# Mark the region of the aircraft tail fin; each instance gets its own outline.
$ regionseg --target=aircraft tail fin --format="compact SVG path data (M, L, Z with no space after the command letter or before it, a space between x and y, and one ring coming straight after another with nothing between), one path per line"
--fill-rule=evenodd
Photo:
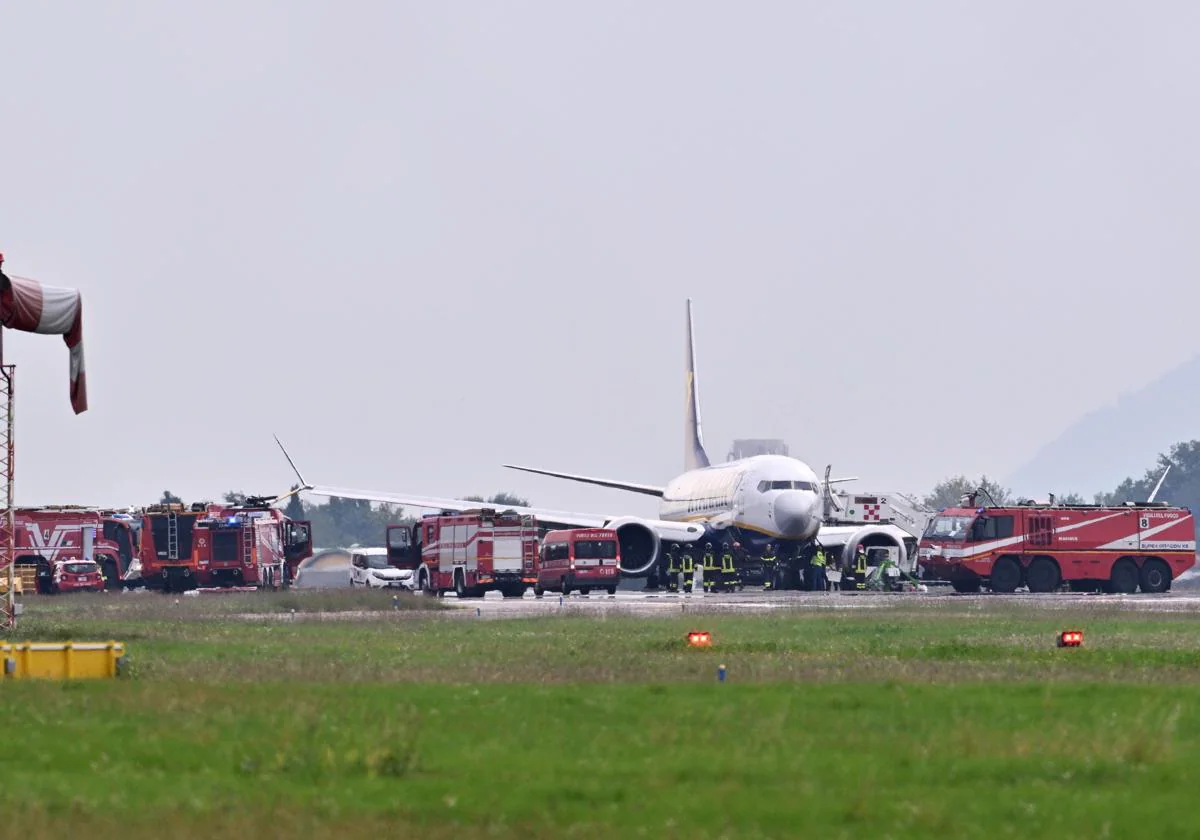
M687 298L687 362L686 385L685 426L685 451L684 466L685 470L692 470L710 466L710 462L703 445L702 432L696 372L696 358L691 298Z

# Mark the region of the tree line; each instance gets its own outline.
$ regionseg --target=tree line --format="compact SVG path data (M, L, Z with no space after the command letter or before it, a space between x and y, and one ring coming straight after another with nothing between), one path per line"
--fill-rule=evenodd
M365 500L330 497L326 503L308 502L300 499L299 493L290 496L283 511L289 518L310 521L315 548L344 548L353 545L384 545L386 526L401 524L410 525L416 521L416 516L407 515L401 506L386 504L374 504ZM503 508L508 507L530 507L530 501L511 493L502 492L485 498L479 495L466 495L458 498ZM227 491L221 498L226 504L235 505L244 503L247 497L242 491ZM160 504L182 503L182 499L168 490L163 492ZM296 491L299 485L292 485L291 490Z

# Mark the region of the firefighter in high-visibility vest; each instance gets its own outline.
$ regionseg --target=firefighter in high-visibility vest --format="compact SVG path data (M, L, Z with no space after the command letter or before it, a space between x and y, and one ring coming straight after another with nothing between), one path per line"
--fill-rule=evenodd
M737 561L741 552L741 544L735 541L723 554L721 560L721 575L722 589L732 591L740 585Z
M773 545L768 543L764 550L761 560L762 564L763 584L764 591L771 591L774 587L777 562Z
M827 590L826 573L826 556L822 548L818 546L810 561L809 580L809 587L810 591L818 591L823 592Z
M722 588L719 573L719 568L714 553L710 551L706 551L703 557L703 584L705 592L719 592Z
M683 587L685 593L691 593L693 588L694 573L695 565L692 553L689 551L683 554L682 564L683 578Z
M704 592L708 592L709 588L712 587L713 579L708 573L707 569L712 569L715 562L713 558L713 545L711 541L704 544L704 552L700 558L700 563L701 569L707 570L700 572L704 577Z
M675 543L670 546L666 556L666 565L667 587L670 592L678 592L679 586L680 561L679 552L680 548L678 543Z
M866 548L860 544L857 549L855 560L855 589L861 591L866 589L867 571L868 570Z

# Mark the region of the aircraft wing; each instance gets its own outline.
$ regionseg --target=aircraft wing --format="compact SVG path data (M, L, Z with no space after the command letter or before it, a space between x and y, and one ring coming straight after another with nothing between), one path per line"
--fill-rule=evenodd
M623 490L658 497L662 497L665 488L656 486L609 479L598 478L516 465L505 464L504 467L527 472Z
M305 491L314 495L372 501L428 510L448 510L455 511L476 510L489 505L499 511L511 511L524 515L532 515L541 523L551 527L574 528L611 528L616 521L625 522L635 521L653 530L660 539L682 542L693 542L703 537L705 530L702 524L652 519L633 516L624 517L554 510L532 507L495 505L479 501L421 496L323 486L308 486Z
M390 493L378 491L369 491L323 486L315 486L308 489L309 493L320 496L335 497L386 503L427 510L449 510L454 511L475 510L485 507L492 507L498 510L510 510L519 514L535 516L539 521L551 525L560 525L569 527L602 528L612 517L594 514L586 514L527 507L495 504L477 501Z

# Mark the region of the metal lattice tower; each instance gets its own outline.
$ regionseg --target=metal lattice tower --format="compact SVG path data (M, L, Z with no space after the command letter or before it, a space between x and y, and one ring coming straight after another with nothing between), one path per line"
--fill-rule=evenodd
M0 619L6 629L14 629L16 621L15 515L13 506L14 500L14 389L15 365L0 365L0 574L4 575L7 585L3 600L3 613Z

